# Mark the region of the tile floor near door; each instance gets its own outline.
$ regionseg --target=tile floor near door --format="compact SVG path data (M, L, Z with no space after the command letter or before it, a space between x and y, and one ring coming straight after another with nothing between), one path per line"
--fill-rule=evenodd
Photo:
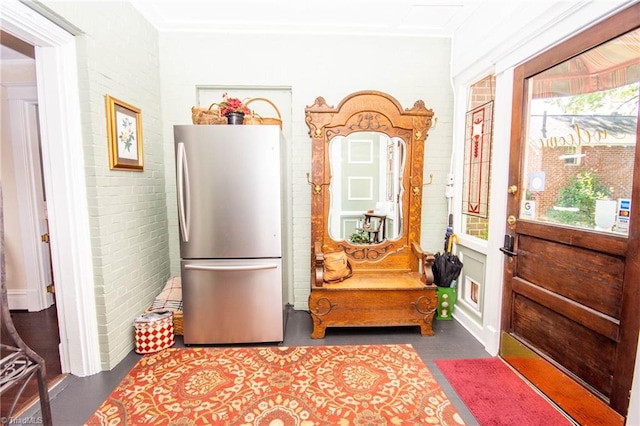
M430 337L420 336L418 327L362 328L328 328L325 339L314 340L310 338L312 323L308 312L303 311L289 310L283 346L351 345L356 344L412 344L458 411L467 425L477 425L477 422L434 364L433 359L454 358L481 358L490 356L479 342L456 321L434 321L435 335ZM120 364L110 371L83 378L70 376L50 392L54 425L67 426L81 425L99 406L142 356L132 351ZM28 420L39 416L38 404L24 413L22 419ZM181 336L177 337L176 347L183 346Z

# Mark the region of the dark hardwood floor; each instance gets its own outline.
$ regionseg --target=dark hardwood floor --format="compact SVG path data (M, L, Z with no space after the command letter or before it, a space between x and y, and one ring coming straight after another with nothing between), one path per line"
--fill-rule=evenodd
M13 323L20 336L25 343L45 360L48 386L62 378L62 373L58 347L60 342L56 307L54 305L49 308L39 312L11 311ZM14 413L14 417L18 415L38 397L37 379L33 375L19 399ZM1 408L0 417L5 418L21 386L16 385L1 396ZM1 340L3 344L14 345L6 331L5 324L2 324Z

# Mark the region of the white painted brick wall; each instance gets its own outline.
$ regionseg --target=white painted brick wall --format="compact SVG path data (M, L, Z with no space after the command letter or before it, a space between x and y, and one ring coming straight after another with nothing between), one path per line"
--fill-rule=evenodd
M391 94L406 108L410 108L418 98L424 100L428 108L433 108L439 119L437 127L430 134L426 145L425 177L434 172L434 184L425 187L422 240L424 250L438 251L446 229L447 209L444 193L446 175L449 170L451 148L453 96L449 76L450 40L441 38L374 37L370 36L247 35L160 33L160 58L163 128L166 159L167 198L172 274L179 274L179 255L173 153L173 124L191 124L190 108L196 104L196 85L291 86L293 118L289 172L291 179L289 190L293 200L290 228L293 235L293 268L295 309L306 309L310 283L310 212L311 192L305 176L311 169L310 140L304 118L304 107L313 103L316 97L323 96L329 105L337 105L347 94L362 90L378 90Z
M102 368L111 369L134 348L133 321L160 291L170 274L170 261L167 230L167 211L165 189L165 156L163 143L157 31L126 2L72 2L44 1L46 5L85 33L77 37L77 50L88 195ZM109 171L106 128L105 99L106 94L140 108L142 112L144 155L144 172Z

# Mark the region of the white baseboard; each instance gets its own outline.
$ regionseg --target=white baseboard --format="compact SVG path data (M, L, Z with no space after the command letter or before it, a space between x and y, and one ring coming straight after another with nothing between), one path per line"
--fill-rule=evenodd
M459 322L474 338L484 345L482 324L478 322L478 319L474 316L470 315L463 309L458 309L459 307L457 305L453 312L453 318Z
M10 310L29 310L29 305L27 291L23 289L19 290L15 290L7 289L8 305Z
M30 312L38 312L49 307L54 304L52 293L46 293L44 300L40 303L39 295L36 290L28 289L7 289L8 305L10 310L26 310Z
M499 352L500 347L500 343L501 331L491 326L487 326L484 333L485 339L485 348L491 355L496 356Z

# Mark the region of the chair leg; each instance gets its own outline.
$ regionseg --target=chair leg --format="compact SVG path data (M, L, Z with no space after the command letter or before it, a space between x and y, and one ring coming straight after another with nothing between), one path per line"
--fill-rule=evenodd
M37 377L40 403L43 425L47 426L51 426L53 425L48 388L46 378L46 370L44 362L37 371Z

